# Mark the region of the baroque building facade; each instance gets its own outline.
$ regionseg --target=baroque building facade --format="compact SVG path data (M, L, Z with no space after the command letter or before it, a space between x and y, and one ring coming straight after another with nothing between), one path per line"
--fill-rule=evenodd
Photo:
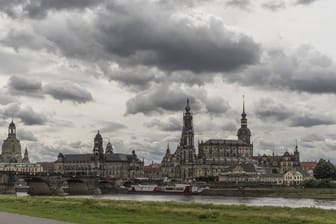
M247 115L245 112L245 104L243 101L243 111L241 121L241 126L237 132L238 140L218 139L210 139L206 141L202 141L198 143L198 154L196 153L196 149L194 143L194 137L193 116L188 99L183 116L183 127L180 142L177 147L175 153L171 153L169 147L168 147L161 163L161 176L171 178L184 180L191 179L203 176L217 176L224 172L227 167L233 164L240 166L245 166L253 163L253 145L250 140L251 136L251 132L247 126Z
M17 139L16 132L16 126L14 122L13 121L9 124L8 131L8 135L7 139L5 139L2 145L2 152L0 156L0 162L3 163L29 163L28 151L26 147L24 154L22 158L21 145L20 141L21 140Z
M54 166L55 168L54 172L59 173L66 175L92 175L112 178L121 179L130 179L134 178L143 177L144 173L144 162L139 159L133 149L132 154L115 153L113 149L112 145L109 141L107 144L104 153L103 144L103 139L101 135L98 131L94 139L94 144L93 148L92 153L82 154L67 154L59 153L59 154Z
M296 145L293 153L289 153L287 150L283 155L277 156L279 155L267 155L265 154L261 156L261 155L256 156L252 157L257 161L257 164L265 169L267 173L271 173L275 174L278 173L283 174L287 172L291 171L295 169L301 169L300 164L300 155L297 144Z
M198 155L194 143L194 137L193 116L188 99L183 116L183 125L181 137L175 153L170 152L169 144L161 163L161 178L166 178L180 180L188 180L200 177L230 175L239 173L239 175L256 175L263 174L271 175L272 168L268 168L273 165L278 171L273 173L285 173L300 165L300 157L297 146L294 154L285 153L279 160L277 163L272 163L272 158L268 157L253 157L253 145L251 141L251 132L248 127L247 116L245 109L245 102L243 99L243 111L241 115L241 125L237 132L237 140L227 139L211 139L198 142Z

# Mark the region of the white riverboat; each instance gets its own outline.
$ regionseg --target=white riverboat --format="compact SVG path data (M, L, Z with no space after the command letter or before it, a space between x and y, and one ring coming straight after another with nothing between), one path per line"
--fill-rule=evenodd
M161 186L155 185L144 185L138 184L140 185L131 185L130 189L129 187L128 189L128 193L137 193L158 194L199 194L203 192L206 188L202 188L197 186L193 186L189 184L178 184Z

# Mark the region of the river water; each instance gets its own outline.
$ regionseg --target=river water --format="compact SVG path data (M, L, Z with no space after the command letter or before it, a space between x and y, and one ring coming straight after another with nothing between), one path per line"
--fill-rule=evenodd
M275 198L273 197L234 197L214 196L192 195L154 195L132 194L110 194L108 195L103 195L95 196L91 195L83 196L69 196L67 197L86 198L105 199L118 200L141 201L152 201L165 202L169 201L182 202L192 202L213 204L232 205L264 206L268 206L289 207L294 208L311 207L325 209L331 209L336 210L336 200L304 199Z

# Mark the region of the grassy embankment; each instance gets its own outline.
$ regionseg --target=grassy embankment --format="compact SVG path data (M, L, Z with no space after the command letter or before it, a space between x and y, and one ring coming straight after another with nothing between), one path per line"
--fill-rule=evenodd
M204 191L205 195L213 195L230 196L253 197L273 197L296 198L301 198L324 199L336 199L336 188L248 188L246 189L212 189L205 192Z
M264 207L232 206L202 204L190 203L160 202L145 202L123 201L105 200L83 199L69 199L61 197L30 197L18 198L14 196L0 196L0 211L5 211L33 216L42 217L83 224L120 223L162 223L181 224L186 223L190 224L203 223L257 224L278 224L282 223L291 224L314 224L332 224L336 223L336 215L335 211L307 208L294 209L288 208Z

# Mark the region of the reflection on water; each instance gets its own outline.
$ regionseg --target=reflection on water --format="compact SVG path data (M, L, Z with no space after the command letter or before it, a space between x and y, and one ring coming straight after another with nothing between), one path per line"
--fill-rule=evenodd
M282 198L260 197L231 197L217 196L187 195L159 195L125 194L113 194L109 195L104 195L94 196L90 195L86 196L67 196L70 197L93 198L102 199L120 200L143 201L160 201L164 202L168 201L185 202L210 203L214 204L233 205L265 206L275 206L296 208L305 207L312 207L326 209L336 209L336 200L328 200L306 199L294 199Z

